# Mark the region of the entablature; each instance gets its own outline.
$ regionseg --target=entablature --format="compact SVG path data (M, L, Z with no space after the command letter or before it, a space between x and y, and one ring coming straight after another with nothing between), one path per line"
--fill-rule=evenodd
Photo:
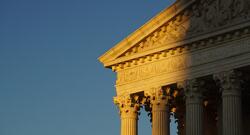
M188 79L191 79L208 75L214 74L214 73L226 70L230 70L250 65L250 37L249 35L240 39L232 38L226 42L214 43L216 42L210 42L211 44L215 44L215 46L201 49L197 48L197 50L192 52L188 51L188 52L182 54L178 54L146 63L142 65L139 65L125 69L117 71L117 76L116 87L117 95L121 95L131 93L139 92L149 88L153 86L164 86L181 81ZM228 35L227 38L232 37Z
M168 58L176 56L187 53L191 53L195 51L212 47L214 47L217 45L235 40L240 40L241 38L248 37L250 34L250 23L246 23L245 25L241 23L241 27L237 27L237 29L232 27L231 28L227 30L223 30L222 32L211 33L206 35L201 36L189 41L176 43L171 46L167 46L160 48L159 48L146 52L135 55L130 56L121 58L122 59L117 59L116 63L119 63L117 64L111 64L112 66L112 70L116 72L123 70L132 68L138 66Z
M172 50L190 44L200 42L205 42L208 38L234 31L243 27L249 26L250 18L250 2L246 0L239 0L227 2L227 4L224 4L223 0L217 0L213 1L209 0L194 0L190 1L182 1L177 2L170 7L166 9L121 42L111 49L101 57L100 56L100 61L103 62L105 67L111 68L115 70L123 67L119 64L126 62L131 61L138 59L147 55L153 55L158 52ZM137 62L130 62L133 63Z

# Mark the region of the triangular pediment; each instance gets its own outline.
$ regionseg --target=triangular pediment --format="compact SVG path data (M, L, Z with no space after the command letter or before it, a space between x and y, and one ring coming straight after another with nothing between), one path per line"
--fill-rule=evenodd
M145 55L166 49L172 48L177 46L184 42L202 35L209 34L225 29L234 25L248 23L250 22L250 2L247 0L236 0L231 2L224 0L179 0L171 6L160 13L136 31L112 48L98 59L107 67L132 59Z

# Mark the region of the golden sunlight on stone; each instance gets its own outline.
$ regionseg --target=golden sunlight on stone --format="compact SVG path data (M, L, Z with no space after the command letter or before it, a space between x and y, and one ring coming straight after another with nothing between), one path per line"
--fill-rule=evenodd
M138 119L140 111L146 110L149 114L152 123L152 135L170 135L170 116L175 118L177 123L177 135L250 135L250 93L249 89L250 79L250 13L250 2L247 0L236 0L232 1L220 0L178 0L171 6L167 8L157 15L144 25L111 49L99 58L106 68L110 68L117 74L116 87L116 96L113 101L119 108L121 119L121 135L138 135Z

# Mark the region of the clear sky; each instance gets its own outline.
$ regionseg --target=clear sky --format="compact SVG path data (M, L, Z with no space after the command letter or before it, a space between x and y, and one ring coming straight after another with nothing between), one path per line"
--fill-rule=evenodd
M108 69L103 68L102 64L98 62L97 58L110 48L166 7L175 0L76 0L0 0L0 135L118 135L120 131L118 109L113 105L112 98L115 94L114 84L115 78L115 74ZM150 123L145 113L141 114L139 124L139 134L147 135L151 135Z

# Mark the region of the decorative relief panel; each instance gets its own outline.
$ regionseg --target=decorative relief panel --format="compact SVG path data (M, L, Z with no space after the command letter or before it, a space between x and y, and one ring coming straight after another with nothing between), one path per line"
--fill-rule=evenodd
M130 69L119 71L117 75L118 75L117 85L118 84L122 84L128 82L135 81L152 77L161 73L175 72L173 71L178 70L184 69L187 65L185 58L180 56L179 57L175 57L167 59L163 61L160 61L145 65Z
M245 53L250 53L250 39L245 39L238 41L236 40L226 44L228 45L226 46L220 46L208 49L201 50L193 53L184 53L184 54L172 57L168 57L168 58L149 63L132 68L121 70L117 72L117 85L121 85L132 82L150 78L165 73L169 73L178 71L183 70L188 71L188 68L190 68L193 66L199 66L199 65L211 62L222 59L225 59L230 57L239 55Z
M170 20L165 24L159 28L154 32L141 41L136 45L119 57L127 56L131 55L135 53L142 52L156 48L178 41L185 39L205 33L206 33L230 26L236 24L240 22L242 23L250 20L250 0L202 0L198 1L194 4L190 6L190 8L185 10L174 18Z

